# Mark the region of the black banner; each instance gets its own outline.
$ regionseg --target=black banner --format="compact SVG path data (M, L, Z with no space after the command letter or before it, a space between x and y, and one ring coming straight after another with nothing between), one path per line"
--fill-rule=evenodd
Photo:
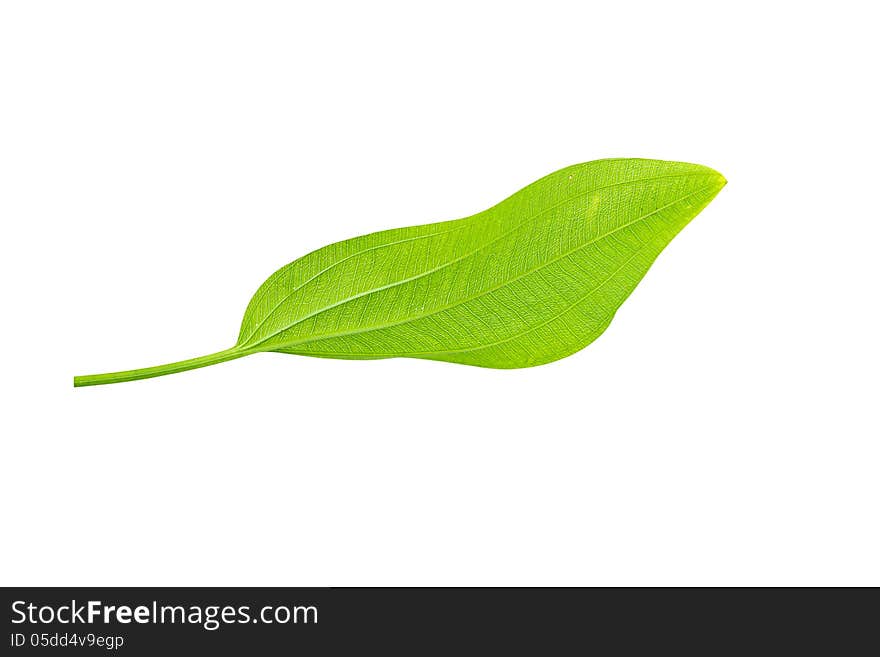
M618 654L647 648L707 651L735 648L752 652L789 651L797 643L836 653L861 644L876 617L877 598L875 590L739 589L547 589L191 588L3 588L5 634L3 655L66 654L180 655L221 653L244 654L414 654L441 649L457 654L489 653L512 649L537 654L569 654L598 648Z

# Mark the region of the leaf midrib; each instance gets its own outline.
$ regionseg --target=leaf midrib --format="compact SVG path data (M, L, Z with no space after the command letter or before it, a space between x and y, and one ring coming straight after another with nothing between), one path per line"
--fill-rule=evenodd
M400 321L353 330L312 336L276 347L275 350L284 349L325 339L359 334L405 324L433 315L440 313L496 291L559 261L586 247L650 217L665 209L712 188L712 183L704 186L631 221L586 242L513 278L470 297L459 300L454 303L417 316L409 317ZM322 309L308 316L303 317L281 331L287 330L306 320L341 304L382 290L394 285L378 288L342 301ZM253 345L252 348L258 346L278 333L276 333Z
M239 342L241 346L257 347L265 343L274 337L292 328L306 320L344 304L359 298L401 285L434 273L472 256L496 242L513 233L543 215L569 202L590 194L614 187L650 182L657 180L688 177L706 174L696 174L692 172L658 176L619 182L590 189L567 198L553 205L546 208L524 220L495 238L471 251L432 269L421 272L417 275L357 294L324 307L304 316L289 324L271 333L264 338L250 345L246 343L283 303L312 280L327 271L347 260L376 248L380 248L384 245L378 245L350 255L327 268L285 295L282 299L264 318L257 327L244 342ZM320 338L331 337L336 337L350 333L342 333L340 334L320 336ZM311 338L292 343L292 345L313 341ZM430 315L434 312L441 312L447 308L441 308L415 319ZM373 327L352 333L358 333L385 327ZM678 202L689 197L685 196L672 203ZM640 221L651 214L639 218L634 221ZM405 241L414 241L420 238L416 237ZM516 281L518 277L508 281L508 283ZM613 235L613 231L602 236ZM593 242L588 242L580 246L586 246ZM422 237L427 238L433 235L427 235ZM545 264L552 264L552 260ZM409 319L399 323L406 323ZM486 292L494 291L495 288Z

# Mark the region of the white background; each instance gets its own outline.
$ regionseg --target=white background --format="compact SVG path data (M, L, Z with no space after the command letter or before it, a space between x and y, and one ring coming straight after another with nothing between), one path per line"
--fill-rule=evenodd
M3 321L0 581L4 584L177 585L701 585L880 584L878 373L878 45L870 3L482 2L439 3L5 2L0 10L0 200ZM573 163L614 156L672 159L706 164L725 174L730 184L664 252L604 335L586 350L559 362L529 370L497 371L415 360L349 362L264 354L188 373L124 385L72 389L72 375L166 363L232 346L249 296L274 269L326 243L380 229L455 218L482 210L550 171Z

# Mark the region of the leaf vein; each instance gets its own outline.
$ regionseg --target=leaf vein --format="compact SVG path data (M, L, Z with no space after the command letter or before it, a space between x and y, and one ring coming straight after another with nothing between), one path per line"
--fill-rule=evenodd
M465 259L507 236L546 213L578 198L612 187L646 182L657 179L694 176L693 172L679 175L665 176L621 182L597 188L569 197L565 200L553 205L530 217L492 240L483 244L478 248L435 268L425 271L413 276L348 297L304 316L282 327L249 346L256 347L263 344L278 335L294 327L309 318L320 314L347 302L413 281L441 270ZM620 227L623 228L643 219L651 214L639 218ZM619 230L618 228L596 238L601 239ZM672 205L694 194L690 194L668 205ZM581 246L589 245L591 241ZM704 191L704 187L697 191Z
M324 339L347 336L406 324L431 315L435 315L468 302L478 297L487 295L519 280L526 276L533 274L562 259L588 246L668 208L710 188L712 185L707 185L620 226L602 235L592 239L538 266L481 293L458 301L448 306L431 311L418 316L409 317L404 320L383 325L368 327L351 331L311 336L279 347L279 349L288 349L295 346Z

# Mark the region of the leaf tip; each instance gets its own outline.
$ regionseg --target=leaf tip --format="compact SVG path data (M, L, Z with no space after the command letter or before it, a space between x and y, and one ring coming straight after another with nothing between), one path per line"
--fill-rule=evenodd
M718 171L713 169L709 169L714 176L715 176L717 185L719 190L724 187L727 183L727 179Z

